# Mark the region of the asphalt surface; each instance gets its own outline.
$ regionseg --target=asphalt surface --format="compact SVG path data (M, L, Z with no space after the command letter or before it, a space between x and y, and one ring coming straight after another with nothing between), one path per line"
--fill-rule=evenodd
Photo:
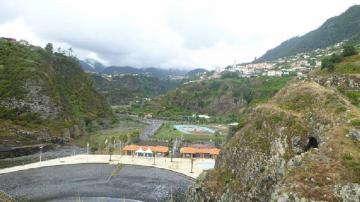
M13 197L20 200L40 201L52 201L56 202L69 201L119 201L125 199L128 201L138 200L139 201L166 201L172 198L181 201L184 199L184 194L188 186L194 182L191 179L175 172L149 167L135 166L126 165L120 168L114 165L102 164L81 164L79 165L72 165L48 167L23 171L0 175L0 190L4 191Z
M140 119L140 121L146 124L148 124L147 125L140 134L139 137L140 140L147 140L153 136L160 128L164 122L165 121L153 119Z

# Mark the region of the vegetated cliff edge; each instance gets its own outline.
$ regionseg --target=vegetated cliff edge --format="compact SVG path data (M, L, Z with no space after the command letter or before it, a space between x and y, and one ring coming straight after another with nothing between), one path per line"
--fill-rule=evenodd
M66 56L65 53L53 53L50 45L47 50L22 42L17 42L0 39L0 148L27 145L47 142L62 143L83 134L85 126L91 124L92 121L100 117L106 117L111 114L111 110L103 98L93 88L92 81L87 74L83 72L77 59L72 56Z
M189 190L187 201L310 201L358 201L360 196L360 111L358 107L360 95L355 93L360 91L360 79L355 75L336 72L319 76L314 74L304 81L294 81L280 91L267 103L254 107L249 113L232 139L225 145L216 161L215 168L202 176Z

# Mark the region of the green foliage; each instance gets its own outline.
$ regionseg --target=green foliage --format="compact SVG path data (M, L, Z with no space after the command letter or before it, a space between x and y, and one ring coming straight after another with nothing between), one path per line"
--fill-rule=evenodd
M321 64L321 69L327 69L329 71L334 71L335 68L335 64L341 62L343 58L341 55L336 54L332 54L331 56L326 57L322 59Z
M184 116L196 113L198 114L205 113L212 115L222 115L223 121L228 121L232 122L237 120L237 112L228 107L224 108L225 107L218 108L214 107L214 103L221 98L222 101L226 99L230 102L237 103L245 101L244 107L268 100L270 98L289 81L293 77L259 77L255 78L225 79L210 80L185 84L180 86L178 89L170 92L161 98L161 100L152 103L148 108L146 103L143 107L139 107L137 110L143 109L144 110L151 108L153 115L168 116Z
M345 96L348 97L352 104L353 104L360 107L360 92L357 91L353 91L349 90L345 92Z
M23 45L19 43L0 40L0 101L9 102L14 103L10 100L33 102L34 97L28 96L28 90L26 86L36 86L40 88L40 94L49 97L49 101L61 109L59 116L54 120L42 120L41 115L31 112L31 110L25 107L17 107L13 109L6 107L0 107L0 119L12 120L14 123L23 125L30 124L42 124L42 126L55 127L59 128L92 120L101 116L107 116L111 114L111 110L102 97L94 90L92 82L88 75L82 71L77 58L66 56L61 53L52 53L52 45L48 44L45 49L30 45Z
M45 47L46 52L50 54L53 54L53 44L52 43L48 43Z
M358 54L357 50L356 49L353 45L348 44L343 46L342 56L345 57L352 56Z
M235 72L226 71L222 73L221 76L222 79L235 79L239 78L239 74Z
M355 180L354 178L353 182L358 183L360 183L360 160L356 159L349 153L343 156L343 162L348 169L355 175Z
M141 103L143 98L151 98L165 93L175 88L183 82L181 80L163 79L148 76L144 75L130 75L114 76L109 80L101 76L96 74L92 74L91 77L93 80L96 88L101 94L105 96L108 101L111 105L123 105L133 103L139 100L138 107Z
M358 119L353 119L355 120L351 120L351 125L356 126L354 127L360 128L360 120Z

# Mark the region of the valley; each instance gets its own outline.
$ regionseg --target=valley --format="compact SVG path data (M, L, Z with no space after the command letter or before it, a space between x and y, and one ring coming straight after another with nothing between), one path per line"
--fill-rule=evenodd
M160 38L167 44L152 49L143 44L150 37L156 45L155 34L138 40L127 35L125 42L140 43L126 50L121 49L126 43L114 40L110 50L96 53L95 48L107 49L105 40L87 49L81 48L69 41L60 43L65 47L74 46L67 49L56 48L57 40L42 47L25 41L7 37L0 37L0 201L12 202L29 201L198 201L261 201L282 202L333 201L356 202L360 199L360 6L355 4L339 15L328 19L318 28L305 34L288 39L251 62L233 63L202 67L200 60L216 61L245 47L230 48L233 52L229 54L226 40L211 46L220 47L221 53L208 52L207 44L190 43L180 38L180 34L167 38ZM196 39L199 43L217 36L228 36L214 31L200 32L190 36L207 35ZM139 19L129 27L135 30L142 24ZM146 53L146 57L140 57L135 50ZM165 56L172 54L177 57L167 60ZM180 24L176 24L178 29L186 29ZM174 31L165 29L162 34ZM192 50L185 54L185 47ZM170 46L170 41L178 41ZM235 44L235 39L228 40Z

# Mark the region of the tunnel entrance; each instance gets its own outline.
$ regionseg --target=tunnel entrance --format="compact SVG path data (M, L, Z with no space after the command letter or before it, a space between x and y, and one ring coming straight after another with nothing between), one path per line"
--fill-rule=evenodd
M307 151L312 148L318 148L318 143L317 139L313 137L309 137L308 140L308 144L306 146L305 151Z

